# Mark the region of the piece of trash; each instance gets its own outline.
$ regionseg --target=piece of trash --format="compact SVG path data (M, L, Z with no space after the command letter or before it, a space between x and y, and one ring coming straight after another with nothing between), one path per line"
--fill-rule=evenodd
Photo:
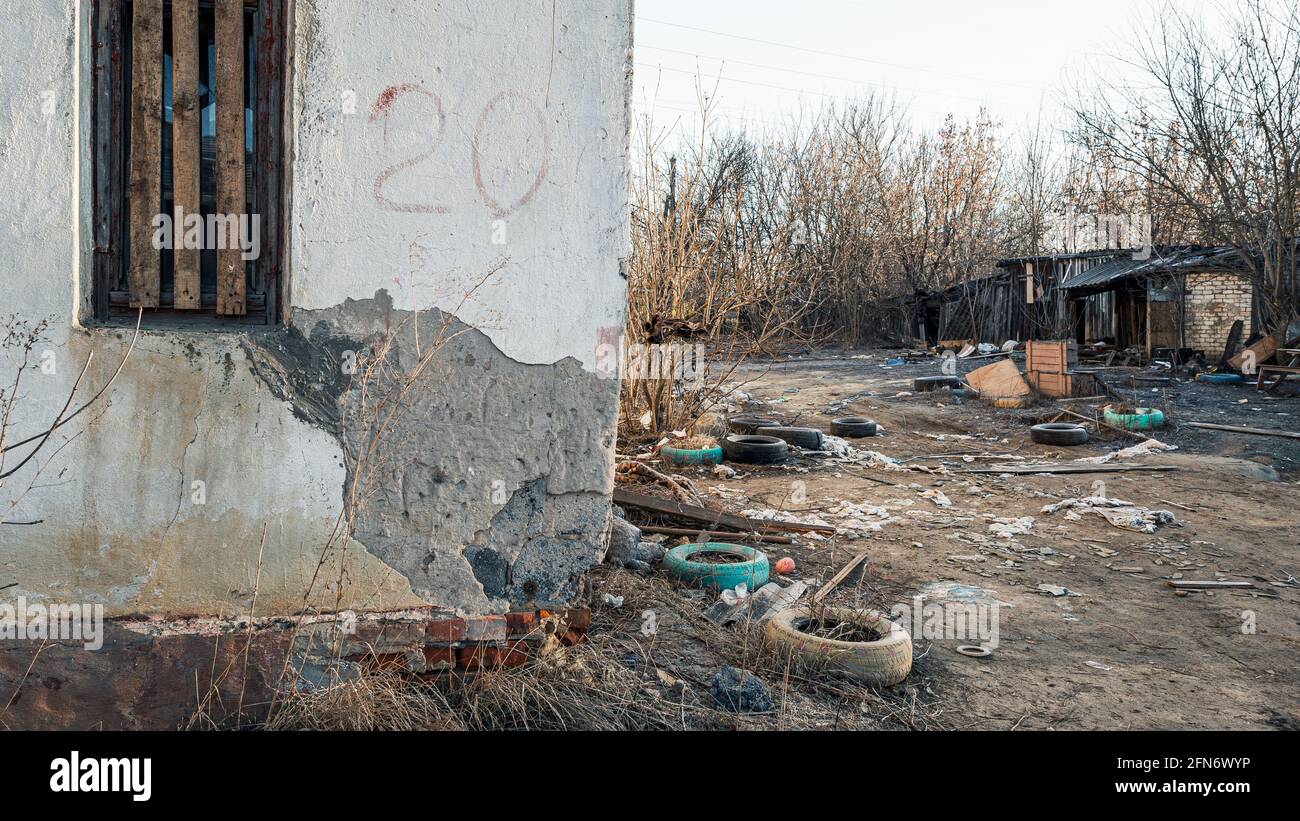
M623 596L614 596L608 593L604 593L603 600L606 605L616 608L618 608L622 606L625 600Z
M736 477L736 471L727 465L719 464L713 467L712 471L713 475L717 476L724 479L730 479Z
M959 654L973 658L986 658L992 655L992 651L988 648L977 645L958 645L955 649Z
M1083 595L1079 593L1062 586L1047 584L1039 584L1036 589L1041 592L1048 594L1054 597L1059 597L1070 596L1077 597Z
M935 505L941 508L946 508L952 505L951 500L942 491L932 488L921 491L923 497L933 501Z
M796 568L794 559L790 557L783 557L776 562L774 569L778 574L787 575L793 573Z
M1044 506L1040 512L1049 515L1061 510L1066 510L1068 519L1070 512L1077 514L1094 513L1100 515L1116 527L1148 534L1154 534L1159 526L1175 523L1175 518L1170 511L1144 508L1127 501L1099 496L1066 499L1054 504Z
M730 588L722 590L719 598L728 605L734 605L744 600L748 597L748 591L746 583L740 583L734 589Z
M905 359L900 357L896 358L891 358L886 360L885 365L891 367L896 366L900 366L905 364Z
M1113 667L1104 665L1099 663L1095 661L1090 660L1086 662L1086 666L1087 666L1104 671L1110 671L1114 669Z
M717 707L733 712L769 712L773 706L772 700L766 684L749 671L741 670L728 666L723 666L713 677L710 694Z
M1032 517L1020 517L1018 518L996 518L988 527L989 532L1001 538L1010 540L1019 535L1027 534L1033 528L1035 521Z

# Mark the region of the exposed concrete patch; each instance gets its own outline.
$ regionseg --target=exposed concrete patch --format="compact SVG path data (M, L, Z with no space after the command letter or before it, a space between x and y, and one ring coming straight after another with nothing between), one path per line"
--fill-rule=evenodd
M355 459L349 459L344 498L358 497L354 536L371 553L408 579L414 593L429 603L471 613L499 611L525 602L558 603L573 596L581 573L598 563L612 480L617 383L584 370L576 360L566 359L551 365L525 365L506 357L484 334L439 311L415 313L396 310L382 289L373 299L348 301L334 309L295 312L292 326L279 334L247 338L245 345L255 374L303 419L335 435L350 454L371 453L358 478ZM392 375L411 372L442 336L446 341L413 381L402 410L390 418L382 435L372 440L374 404L397 384ZM340 364L356 356L363 367L372 346L392 335L393 345L376 379L363 387L361 377L343 373Z

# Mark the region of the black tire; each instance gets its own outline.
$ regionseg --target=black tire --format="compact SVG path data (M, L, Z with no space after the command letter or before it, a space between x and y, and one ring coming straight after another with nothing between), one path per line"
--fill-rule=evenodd
M877 432L877 425L875 421L860 417L843 417L831 421L831 435L847 438L858 438L875 436Z
M821 450L822 446L823 434L819 429L800 427L772 426L757 428L756 435L775 437L806 450Z
M915 391L920 392L925 392L948 387L957 387L961 385L961 380L953 376L932 376L928 377L920 377L913 380L913 386Z
M779 426L781 420L769 418L752 416L737 416L728 420L728 430L735 433L750 435L755 434L760 427Z
M1089 438L1087 430L1080 425L1067 423L1047 423L1032 426L1030 430L1030 439L1037 443L1050 445L1071 446L1083 444L1087 442Z
M788 445L784 440L770 436L731 434L724 438L721 444L727 459L736 462L755 464L769 464L784 460L788 454Z

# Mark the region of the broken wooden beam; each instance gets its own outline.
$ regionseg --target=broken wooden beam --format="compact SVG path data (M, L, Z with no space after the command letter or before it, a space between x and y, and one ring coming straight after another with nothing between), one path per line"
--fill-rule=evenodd
M1193 580L1169 580L1166 584L1176 589L1222 589L1253 588L1254 586L1251 582L1245 581Z
M778 519L755 519L699 506L675 501L615 486L612 499L615 503L653 512L704 523L712 528L721 525L740 531L756 531L814 532L834 535L836 528L828 525L817 525Z
M1196 422L1183 423L1188 427L1216 430L1248 434L1271 436L1296 439L1300 439L1300 432L1295 432L1255 428L1251 427L1224 425L1220 424Z
M1178 466L1168 465L1106 464L1070 464L1068 465L1011 465L955 471L955 473L972 474L1007 474L1022 475L1045 474L1075 474L1146 471L1158 472L1178 470Z
M702 536L720 539L727 539L739 541L753 541L776 544L793 544L795 540L791 537L772 534L765 534L685 528L650 525L640 525L641 532L693 537Z
M814 594L812 601L814 605L818 603L841 583L866 560L868 554L864 552L856 555L833 577Z

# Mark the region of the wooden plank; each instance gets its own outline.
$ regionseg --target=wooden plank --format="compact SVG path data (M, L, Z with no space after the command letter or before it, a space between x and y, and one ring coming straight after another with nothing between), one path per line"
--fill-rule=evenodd
M1151 471L1152 472L1163 472L1177 470L1178 466L1163 465L1105 464L1085 465L1072 464L1068 465L1006 465L983 469L967 469L953 472L968 474L1004 474L1024 475L1047 474L1076 474Z
M283 87L286 29L286 2L265 2L260 4L254 17L254 75L257 79L253 89L255 118L254 129L255 162L252 166L254 190L252 200L253 214L261 215L260 236L260 255L254 262L254 292L265 295L265 309L261 312L267 324L274 324L280 307L279 294L283 279L280 275L281 247L286 214L282 204L283 110ZM252 313L256 310L250 296L248 310Z
M109 291L120 283L123 272L123 205L125 201L123 165L123 124L125 113L122 13L121 0L105 0L96 6L99 30L95 40L95 102L93 113L95 140L95 191L94 195L95 233L93 299L96 319L107 319L110 313Z
M130 252L129 285L132 307L156 308L159 304L161 251L153 246L154 220L161 210L161 145L163 70L163 0L136 0L132 20L132 107L130 129L130 177L128 185L130 216Z
M866 552L856 555L821 588L813 595L812 602L815 606L827 595L831 592L851 574L858 567L868 558Z
M1231 357L1228 362L1233 369L1240 371L1245 361L1246 351L1252 352L1254 356L1254 363L1256 367L1260 366L1268 362L1275 354L1279 346L1276 335L1271 334L1259 340L1245 350Z
M1172 580L1167 582L1168 586L1178 589L1222 589L1245 588L1254 588L1253 583L1246 581L1230 581L1208 580L1197 581L1193 580Z
M1188 427L1216 430L1248 434L1270 436L1295 439L1300 439L1300 432L1295 432L1216 424L1210 423L1190 422L1184 424Z
M246 211L245 191L244 13L242 0L216 0L215 11L216 89L216 150L217 190L216 209L219 215L236 219ZM219 242L217 254L217 315L240 316L246 313L245 263L237 239L237 232L227 231L223 248Z
M201 308L200 263L201 249L196 247L185 247L184 219L190 215L201 215L200 194L200 130L198 96L199 59L198 0L173 0L172 13L173 89L172 93L173 129L172 155L174 258L174 308L192 310Z
M779 535L725 531L646 525L638 527L645 533L673 535L694 537L705 536L711 539L735 540L779 544L793 544L793 538Z
M615 486L612 499L615 503L695 521L699 521L713 526L722 525L738 530L762 532L771 531L834 533L836 529L831 526L815 525L783 520L759 520L679 502Z

